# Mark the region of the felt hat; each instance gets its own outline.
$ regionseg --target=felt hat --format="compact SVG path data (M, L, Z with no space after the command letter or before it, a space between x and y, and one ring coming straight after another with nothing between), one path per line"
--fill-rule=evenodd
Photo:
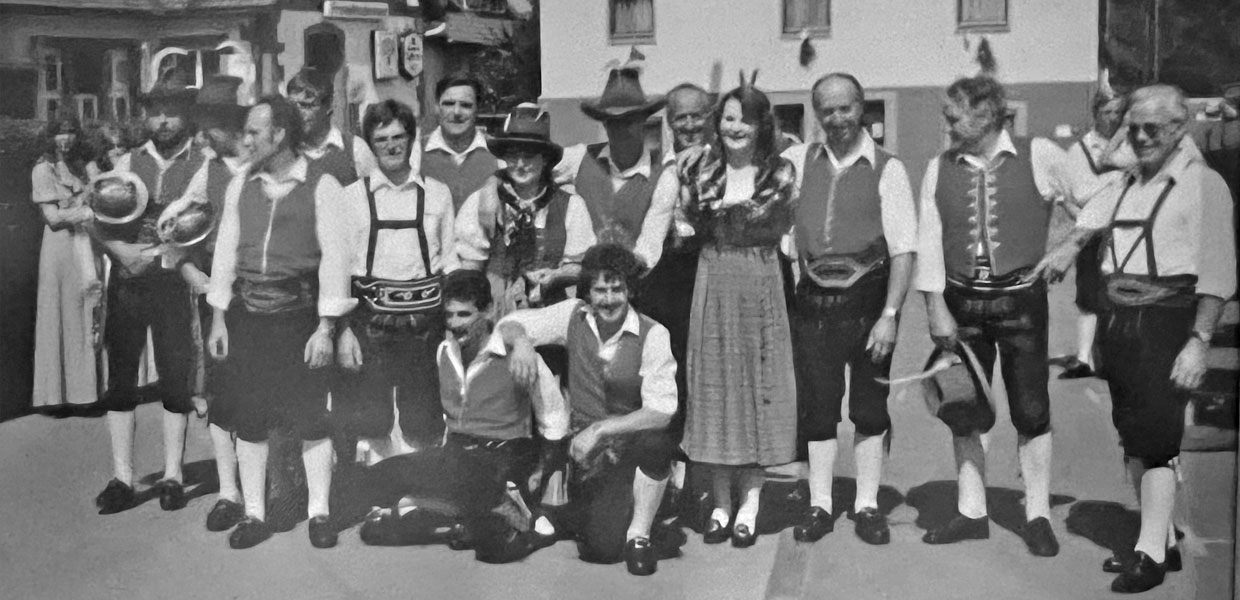
M523 148L534 150L543 154L550 165L558 163L563 153L563 147L550 141L550 129L549 116L536 105L531 103L522 103L515 107L509 114L499 132L488 139L488 147L495 156L502 158L514 149Z
M592 119L604 122L639 117L643 118L661 109L665 105L666 99L660 96L646 96L642 89L640 81L640 69L632 66L624 66L610 71L608 80L600 97L582 101L580 106L583 113Z
M124 171L109 171L93 177L88 185L89 198L88 202L95 214L95 219L103 224L117 225L129 223L137 219L145 212L149 197L148 191L142 180L135 173Z
M161 74L159 78L150 90L140 96L140 102L144 107L161 106L174 106L188 108L194 104L197 91L190 86L189 75L182 69L171 69Z
M242 130L248 108L237 104L237 92L242 82L242 78L225 75L215 75L208 79L197 92L191 113L194 121L202 128L219 127L223 129Z
M977 432L988 432L995 422L994 402L988 380L971 348L964 342L958 342L953 352L937 347L927 360L925 372L931 375L922 379L924 399L931 414L943 421L956 436L965 436Z
M192 246L206 239L215 229L219 221L219 215L215 214L215 206L211 204L201 192L192 192L168 205L161 214L156 224L157 234L163 244L173 247L187 247Z

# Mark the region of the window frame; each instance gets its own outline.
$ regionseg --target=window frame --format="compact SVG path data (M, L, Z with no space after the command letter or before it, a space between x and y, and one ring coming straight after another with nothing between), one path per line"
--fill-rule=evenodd
M1003 2L1004 17L1002 21L980 21L966 22L964 16L964 3L970 0L956 0L956 33L1001 33L1010 31L1011 13L1011 0L991 0Z
M657 24L657 16L655 10L655 0L635 0L638 1L649 1L651 10L651 25L649 33L634 33L616 34L614 19L615 14L614 7L615 3L621 0L607 0L607 17L606 21L608 38L611 45L652 45L656 44Z
M781 32L780 34L782 39L800 39L801 31L808 31L809 37L815 39L830 38L833 25L832 4L831 0L777 0L779 11L781 27ZM787 12L787 3L790 1L809 2L825 1L826 7L827 26L823 27L813 27L797 29L792 31L788 31L788 26L785 20Z

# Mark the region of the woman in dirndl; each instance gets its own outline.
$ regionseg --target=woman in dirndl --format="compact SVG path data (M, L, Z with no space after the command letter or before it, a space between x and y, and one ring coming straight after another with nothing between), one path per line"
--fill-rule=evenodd
M746 547L754 544L760 492L764 481L764 467L791 462L795 459L796 403L790 331L778 253L779 242L791 225L796 197L794 166L776 151L774 118L768 98L742 78L742 85L722 97L715 114L719 145L683 155L677 165L680 187L678 218L686 220L702 243L692 304L687 357L688 402L683 446L690 460L710 466L715 509L703 531L705 543L720 543L731 537L733 547ZM732 485L739 484L740 507L733 516Z

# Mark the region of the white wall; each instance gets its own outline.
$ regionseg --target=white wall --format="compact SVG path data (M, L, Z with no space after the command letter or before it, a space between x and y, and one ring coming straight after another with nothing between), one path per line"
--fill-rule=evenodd
M977 67L956 30L956 0L831 0L832 31L830 37L813 40L819 58L806 70L797 61L800 39L784 37L781 32L782 0L654 0L656 43L639 48L648 59L642 82L648 93L660 93L682 81L692 81L722 92L737 85L737 70L759 68L758 87L768 90L806 89L819 75L829 71L851 71L869 88L948 85L953 78L976 73ZM988 34L999 66L999 78L1006 83L1094 81L1097 73L1097 2L1090 0L1010 0L1009 32ZM543 0L541 7L543 98L597 96L606 80L608 60L628 58L629 46L611 46L607 32L607 0ZM969 34L974 50L980 36Z

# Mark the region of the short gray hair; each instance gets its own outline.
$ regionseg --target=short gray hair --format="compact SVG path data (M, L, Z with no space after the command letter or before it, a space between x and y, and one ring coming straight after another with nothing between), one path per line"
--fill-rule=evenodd
M1185 123L1188 119L1189 111L1185 95L1178 87L1166 84L1155 84L1142 87L1131 93L1129 105L1130 109L1140 104L1151 103L1161 112L1167 115L1174 122Z

